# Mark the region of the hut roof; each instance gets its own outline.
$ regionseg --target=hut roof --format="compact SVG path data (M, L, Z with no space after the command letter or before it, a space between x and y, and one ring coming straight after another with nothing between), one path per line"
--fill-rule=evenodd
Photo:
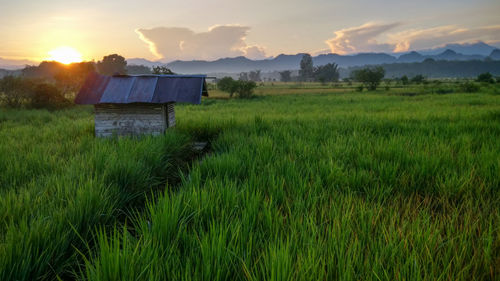
M143 75L131 76L127 75L107 76L100 75L96 73L91 73L87 78L75 99L75 103L80 104L93 104L110 103L117 104L140 103L159 103L180 102L200 104L202 95L208 96L205 79L206 75Z

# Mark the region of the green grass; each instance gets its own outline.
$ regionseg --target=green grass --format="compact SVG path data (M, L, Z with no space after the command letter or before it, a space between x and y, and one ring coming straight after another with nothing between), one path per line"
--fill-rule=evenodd
M493 280L499 279L500 249L500 98L493 87L476 94L417 95L411 96L398 95L397 90L361 93L298 89L296 94L280 95L281 91L266 85L257 97L249 100L206 99L200 106L177 106L177 127L164 137L110 140L94 140L91 109L81 108L53 113L41 111L1 111L0 119L0 219L0 280L72 279L95 280ZM188 145L192 139L210 139L212 151L202 159L194 161L188 171L184 168L193 157Z

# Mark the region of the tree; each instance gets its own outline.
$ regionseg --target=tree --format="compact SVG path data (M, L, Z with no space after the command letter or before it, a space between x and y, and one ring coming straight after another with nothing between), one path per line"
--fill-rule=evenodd
M403 85L408 85L409 83L409 78L405 75L403 75L400 79Z
M154 66L152 70L153 74L160 75L171 75L176 74L173 72L168 68L164 66Z
M237 88L236 92L238 93L239 98L248 98L252 97L254 89L258 86L257 85L254 81L235 81L237 85L236 88Z
M300 65L299 76L302 81L307 81L313 78L314 72L314 68L312 58L310 54L304 54L301 60Z
M217 82L217 87L222 91L229 93L230 97L231 98L237 90L237 84L234 82L236 82L233 78L229 77L224 77Z
M411 80L412 83L419 84L423 83L425 81L425 77L423 75L419 74L419 75L414 76Z
M121 56L117 54L112 54L104 57L103 56L103 60L98 62L97 65L98 72L104 75L127 74L126 69L127 63L124 57Z
M339 79L339 74L338 65L334 63L328 63L328 64L321 66L316 67L314 70L314 79L317 81L321 81L322 83L327 82L337 82Z
M356 70L351 73L351 74L355 81L361 82L370 90L376 90L376 89L385 75L385 71L383 67L377 66L379 67L369 67L361 69Z
M249 80L248 73L246 72L241 72L239 75L239 79L237 79L243 81L247 81Z
M279 72L280 76L280 81L283 82L290 82L291 80L291 72L290 70L286 70L286 71Z
M33 96L31 102L31 106L34 108L39 108L54 109L61 108L69 106L72 103L66 99L63 95L61 91L55 86L51 84L46 83L42 83L35 86L34 89Z
M495 79L493 77L491 73L487 72L479 75L478 76L476 80L478 82L491 83L495 83Z
M30 79L23 78L21 77L7 76L0 79L0 102L6 106L16 108L22 107L24 105L30 102L33 95L33 91L34 85Z
M253 91L257 85L254 81L235 80L230 77L225 77L218 81L217 85L219 89L230 94L230 99L236 92L239 98L249 98L253 95Z
M256 82L260 82L261 80L261 70L257 70L253 71L250 71L248 75L248 80Z

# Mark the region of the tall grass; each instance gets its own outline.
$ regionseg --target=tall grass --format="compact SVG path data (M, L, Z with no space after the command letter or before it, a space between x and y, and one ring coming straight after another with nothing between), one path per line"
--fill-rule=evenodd
M52 279L57 277L86 280L453 280L497 280L499 275L500 228L500 143L500 98L490 93L404 96L382 93L333 93L313 94L304 89L301 95L267 96L246 100L205 100L201 106L179 106L177 112L178 128L164 137L127 140L95 140L92 136L92 120L88 110L80 109L53 114L26 112L0 115L1 165L13 167L1 176L0 214L5 222L1 227L0 280ZM179 163L186 163L186 143L191 139L211 139L211 152L181 173L176 168ZM158 196L143 196L151 187L158 191ZM163 182L177 183L177 188L163 188Z
M93 233L97 228L115 224L125 218L129 209L143 206L145 195L155 193L154 188L164 189L165 182L178 183L180 171L186 168L191 155L188 136L172 132L163 137L155 138L100 140L94 139L90 110L74 110L55 113L43 111L7 111L1 114L0 145L0 195L0 280L50 280L56 277L67 278L72 275L81 257L78 251L84 253L87 245L93 243Z
M109 250L107 245L114 243L130 243L131 232L123 230L100 236L99 249L87 259L81 278L88 280L152 280L156 279L193 280L492 280L498 279L499 235L499 200L500 146L497 140L500 133L500 125L497 121L500 100L490 95L460 95L407 97L367 94L269 97L247 101L220 101L201 107L186 107L179 111L179 129L188 131L192 128L219 124L225 129L213 144L214 154L192 167L178 191L165 193L158 201L149 203L146 211L133 219L134 243ZM104 275L115 269L149 274L129 274ZM132 256L139 258L120 261L117 265L109 264L119 258ZM136 262L143 256L148 256L149 263Z

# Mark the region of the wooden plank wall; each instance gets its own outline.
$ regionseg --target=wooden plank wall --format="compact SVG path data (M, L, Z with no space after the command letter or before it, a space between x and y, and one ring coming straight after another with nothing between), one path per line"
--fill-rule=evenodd
M167 126L167 120L165 105L159 104L99 104L95 106L95 133L97 137L107 137L115 135L139 135L146 134L159 135L165 133Z
M175 112L175 103L169 103L165 105L167 120L167 127L173 127L176 125Z

